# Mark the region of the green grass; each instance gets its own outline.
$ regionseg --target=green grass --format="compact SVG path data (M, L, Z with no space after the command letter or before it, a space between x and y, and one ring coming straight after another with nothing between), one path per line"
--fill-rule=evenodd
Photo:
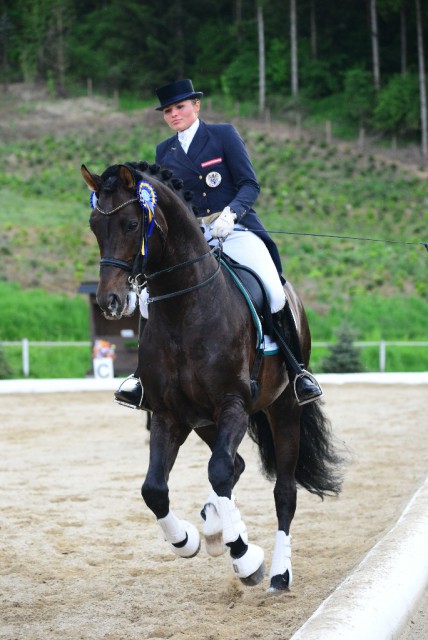
M87 374L92 375L92 366L91 349L89 346L57 347L29 346L30 378L44 379L47 378L84 378ZM11 369L11 373L6 377L10 379L19 379L24 378L22 367L22 349L19 347L3 347L3 355Z
M255 208L278 245L285 267L285 275L296 287L304 302L315 341L332 341L337 328L345 319L358 331L358 340L427 340L428 306L427 252L421 244L406 244L322 237L326 235L348 236L419 243L428 241L428 181L402 168L356 152L353 148L339 147L314 140L289 140L276 135L276 122L271 122L271 135L241 121L239 129L248 146L262 189ZM156 142L169 135L164 126L154 127L150 118L146 120L142 111L140 119L126 127L100 122L73 135L60 134L0 141L0 293L3 302L0 340L89 340L89 314L86 299L76 293L81 280L97 280L99 255L95 239L88 228L89 209L89 191L80 174L80 164L85 163L92 172L101 173L108 165L133 160L154 160ZM66 349L56 365L54 352L45 356L35 351L33 375L65 375L64 370L85 372L88 366L82 351ZM414 370L421 365L428 369L421 349L395 348L387 353L387 368ZM378 370L378 354L366 348L363 355L364 366L369 370ZM127 96L121 96L121 109L134 110L142 105ZM320 359L314 351L314 369Z
M423 372L428 371L428 347L420 346L422 347L396 346L386 346L385 372ZM361 361L362 365L362 372L380 372L379 351L379 346L368 346L360 348ZM328 353L328 347L319 347L315 346L312 350L311 364L311 368L314 373L325 373L321 364L323 359Z
M0 341L13 341L20 340L25 337L33 341L83 341L89 339L89 313L87 296L58 293L52 294L39 289L26 290L12 283L0 283L0 296L2 300L2 318L0 334Z

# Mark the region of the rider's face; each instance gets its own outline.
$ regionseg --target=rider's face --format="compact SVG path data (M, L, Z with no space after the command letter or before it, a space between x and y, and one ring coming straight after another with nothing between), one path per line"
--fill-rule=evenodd
M163 109L163 113L164 119L170 128L177 132L185 131L197 120L200 107L200 101L188 99L168 106Z

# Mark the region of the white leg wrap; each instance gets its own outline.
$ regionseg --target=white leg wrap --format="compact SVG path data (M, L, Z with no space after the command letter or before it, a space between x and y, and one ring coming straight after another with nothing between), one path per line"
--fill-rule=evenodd
M289 581L288 586L291 586L292 582L291 551L291 535L287 536L284 531L277 531L276 536L274 549L270 571L269 578L279 575L283 575L287 570L289 573Z
M162 530L165 540L170 543L171 548L175 554L181 557L191 557L197 554L200 548L200 538L199 533L195 526L187 521L178 519L170 509L167 516L157 520ZM182 546L178 547L173 545L183 542L187 537L187 542Z
M224 543L223 536L223 529L222 522L218 510L218 495L212 490L204 505L205 520L203 526L203 534L205 538L206 548L208 554L215 557L219 556L226 552L227 548Z
M236 506L233 497L231 500L225 497L218 497L218 510L221 520L223 528L223 537L225 544L236 541L240 535L244 543L248 545L248 536L246 527L241 518L239 510Z

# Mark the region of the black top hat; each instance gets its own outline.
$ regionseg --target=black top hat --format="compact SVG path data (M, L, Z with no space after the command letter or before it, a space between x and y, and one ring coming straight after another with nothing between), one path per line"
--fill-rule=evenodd
M189 79L184 79L166 85L155 90L161 106L155 108L157 110L161 110L170 105L187 99L200 98L203 96L203 92L195 92L192 81Z

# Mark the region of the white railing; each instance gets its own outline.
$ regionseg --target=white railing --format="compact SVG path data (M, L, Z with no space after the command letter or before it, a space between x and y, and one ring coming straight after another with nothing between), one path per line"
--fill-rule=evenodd
M4 341L0 342L0 347L21 347L22 353L22 371L24 376L28 377L30 372L30 346L47 347L91 347L92 343L88 341L74 341L69 342L51 341L30 341L25 337L20 341ZM353 343L354 346L363 348L368 347L379 347L379 372L385 372L386 368L386 355L387 347L393 346L400 347L428 347L428 342L424 341L387 341L382 340L378 341L371 341L363 342L357 341ZM312 347L330 347L336 343L313 341Z
M51 347L91 347L92 343L88 341L61 342L59 341L30 341L26 338L24 338L20 341L6 341L0 342L0 347L21 347L22 353L22 371L24 376L28 377L30 372L30 354L29 350L30 346Z
M420 341L387 341L381 340L379 341L368 341L364 342L358 341L353 342L353 346L362 348L375 346L379 348L379 371L383 373L386 369L386 350L387 346L410 347L428 347L428 342ZM312 347L328 347L333 346L334 343L328 342L312 342Z

